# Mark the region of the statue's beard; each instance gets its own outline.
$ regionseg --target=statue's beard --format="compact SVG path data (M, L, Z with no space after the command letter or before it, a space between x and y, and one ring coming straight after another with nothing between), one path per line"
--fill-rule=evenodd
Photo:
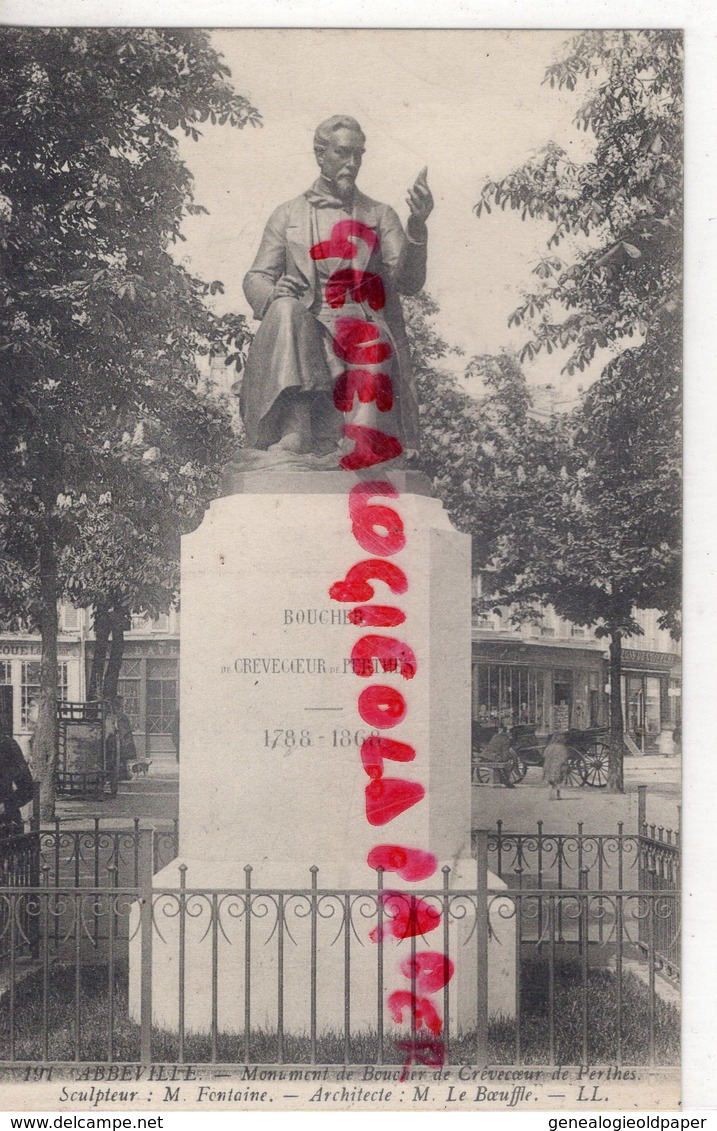
M339 174L336 178L334 183L337 191L337 195L343 200L349 199L353 195L356 178L349 174Z

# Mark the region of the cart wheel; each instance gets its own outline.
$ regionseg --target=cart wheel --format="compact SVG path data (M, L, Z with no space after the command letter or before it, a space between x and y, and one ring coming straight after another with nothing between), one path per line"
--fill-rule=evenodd
M607 785L609 773L609 746L597 740L590 748L585 759L585 784L594 788L603 788Z
M491 770L490 770L479 762L473 763L472 772L472 784L487 784L491 779Z
M565 779L565 784L574 787L579 787L585 784L587 769L583 756L576 750L570 747L570 757L566 768Z
M527 771L527 765L519 754L511 763L510 772L510 781L515 784L521 781L525 778Z

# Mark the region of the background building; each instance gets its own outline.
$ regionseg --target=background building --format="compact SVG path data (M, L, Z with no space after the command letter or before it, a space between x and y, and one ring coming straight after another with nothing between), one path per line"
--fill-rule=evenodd
M596 638L592 630L572 625L547 608L540 625L511 625L508 611L472 616L472 714L484 726L533 724L540 735L559 729L607 725L609 717L607 640ZM153 619L146 615L134 615L126 640L119 685L125 711L131 721L138 756L174 759L178 729L180 614L174 610ZM656 748L662 731L672 732L681 716L680 652L677 642L657 626L658 613L642 610L635 615L645 635L626 639L623 648L622 695L626 737L636 753ZM39 686L40 640L36 633L0 633L0 714L27 753ZM61 698L84 700L94 647L89 611L60 606L59 675ZM479 596L480 580L475 578L474 595Z
M28 632L0 633L0 718L4 726L13 733L27 755L29 751L29 740L35 723L40 681L41 644L39 635ZM79 699L84 697L84 625L85 612L64 604L60 611L58 647L58 668L60 694L62 698Z
M127 633L119 686L125 711L131 720L138 756L164 755L173 759L176 752L176 718L178 707L179 613L172 611L155 619L142 615L133 617L131 629ZM37 633L0 633L0 715L27 754L35 719L36 702L39 691L41 645ZM60 607L59 665L60 698L84 701L94 648L90 612L64 604Z
M509 610L473 616L472 645L473 718L484 726L533 724L540 735L563 729L607 725L609 720L609 671L606 639L598 639L592 629L576 626L558 616L552 608L545 608L540 625L511 625ZM639 611L635 616L645 635L625 639L623 646L622 702L628 747L639 753L658 747L661 730L673 731L680 718L680 648L667 632L658 628L657 611ZM480 595L480 578L474 578L474 596Z
M179 675L179 611L172 610L167 614L160 614L156 619L142 613L132 617L130 630L125 634L125 647L118 685L118 692L123 701L123 708L131 722L138 756L151 758L163 755L174 758L176 751ZM87 642L85 663L86 679L92 662L94 643L91 638Z

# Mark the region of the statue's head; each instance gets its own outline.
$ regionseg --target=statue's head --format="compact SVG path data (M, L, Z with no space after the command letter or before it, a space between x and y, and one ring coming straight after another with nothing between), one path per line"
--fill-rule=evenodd
M358 122L352 117L345 115L334 115L320 124L315 131L314 140L314 152L323 176L332 184L338 196L344 199L352 194L364 153L365 137Z

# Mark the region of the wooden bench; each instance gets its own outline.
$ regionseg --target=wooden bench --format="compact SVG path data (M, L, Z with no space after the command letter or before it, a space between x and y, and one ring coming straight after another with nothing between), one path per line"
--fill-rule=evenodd
M510 762L495 762L476 760L472 762L471 773L472 784L482 786L504 786L505 783L501 780L501 772L510 768ZM481 780L482 776L488 780Z

